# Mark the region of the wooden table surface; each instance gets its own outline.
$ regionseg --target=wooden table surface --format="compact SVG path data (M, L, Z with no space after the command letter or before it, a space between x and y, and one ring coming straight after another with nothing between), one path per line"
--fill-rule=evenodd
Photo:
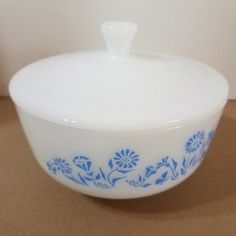
M163 236L168 235L181 235L236 236L236 100L228 103L213 142L205 160L197 172L182 184L166 192L147 198L132 200L105 200L88 197L66 188L51 179L37 164L26 140L20 125L13 105L9 98L0 98L0 236L23 235L59 235L99 235L103 236L110 235L130 236L153 235Z

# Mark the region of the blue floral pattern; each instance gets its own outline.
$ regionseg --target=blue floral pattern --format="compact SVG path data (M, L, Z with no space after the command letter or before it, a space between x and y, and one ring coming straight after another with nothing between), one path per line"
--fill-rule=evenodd
M103 167L93 168L93 161L85 155L77 155L73 158L71 163L63 158L59 157L54 158L46 163L49 171L55 175L62 175L75 183L84 186L88 186L93 185L102 189L107 189L114 188L119 182L123 182L133 187L141 187L145 188L156 185L162 185L168 181L175 181L180 176L185 176L187 172L201 162L204 158L208 147L214 135L214 129L207 134L205 130L199 130L190 137L185 143L184 148L185 153L181 161L177 162L175 158L169 156L165 156L156 162L145 167L144 170L136 174L135 169L140 160L140 156L134 150L127 148L122 149L116 152L113 157L107 161L107 167ZM132 175L129 175L130 172L134 172Z
M188 153L192 153L196 151L201 145L203 142L205 136L205 132L202 130L200 131L199 131L190 138L189 139L186 144L185 147L185 151Z

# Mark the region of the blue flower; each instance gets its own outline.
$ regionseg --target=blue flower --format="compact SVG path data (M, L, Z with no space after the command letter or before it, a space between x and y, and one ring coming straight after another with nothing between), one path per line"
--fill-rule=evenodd
M138 161L139 161L139 155L135 153L135 152L128 149L123 149L119 152L116 152L114 159L116 166L117 164L119 168L126 169L130 169L135 166L136 166Z
M56 171L60 171L64 174L69 175L72 173L72 169L70 167L69 163L66 162L66 160L59 158L54 158L51 162L47 162L47 165L50 171L51 171L55 174L58 172Z
M75 156L73 160L73 163L80 168L85 171L88 172L90 171L91 164L92 164L90 160L87 157L83 156Z
M185 147L185 151L188 153L192 153L196 151L202 144L204 140L205 134L206 133L202 130L196 133L190 138L189 139L186 144Z

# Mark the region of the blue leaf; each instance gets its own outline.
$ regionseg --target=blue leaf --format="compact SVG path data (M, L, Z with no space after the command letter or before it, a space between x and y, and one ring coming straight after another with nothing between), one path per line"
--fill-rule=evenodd
M172 159L174 170L175 170L177 166L177 162L173 159Z
M176 180L176 179L178 175L173 175L172 177L171 175L171 180Z
M116 177L118 178L113 178L112 180L112 184L115 185L115 183L119 180L125 178L123 177Z
M184 156L183 163L183 167L186 168L186 158Z
M190 166L194 165L194 158L195 160L194 156L190 161L189 163L189 167L192 167Z
M151 168L150 167L146 167L146 170L145 177L147 177L151 171Z
M125 174L131 171L134 171L132 170L119 170L118 168L117 172L119 172Z
M89 181L92 181L92 178L90 177L84 176L85 179Z
M185 169L181 168L181 174L183 175L187 174L186 173Z
M145 177L148 178L152 175L156 173L156 171L154 167L152 166L148 166L147 168L146 166L146 170Z
M156 167L156 169L158 169L162 167L164 165L162 163L158 163Z
M100 173L98 173L95 178L95 180L99 180L101 177L100 178Z
M167 170L166 172L164 172L161 176L163 180L166 179L168 172Z
M138 180L140 183L142 180L142 179L141 175L139 175Z
M155 183L156 185L161 184L163 184L163 180L160 178L158 179L157 179Z
M86 173L88 174L86 175L93 176L93 172L88 172L90 173Z
M162 159L163 163L167 163L168 161L169 156L166 156L166 157Z
M109 160L108 164L111 169L113 169L113 165L112 160L111 158L110 161Z
M150 183L145 183L147 184L142 185L142 187L146 187L145 188L151 185Z
M99 169L101 174L104 180L106 180L105 174L104 173L100 167Z
M88 164L87 169L88 167L88 171L90 171L91 163L92 165L91 161L88 161L87 166Z

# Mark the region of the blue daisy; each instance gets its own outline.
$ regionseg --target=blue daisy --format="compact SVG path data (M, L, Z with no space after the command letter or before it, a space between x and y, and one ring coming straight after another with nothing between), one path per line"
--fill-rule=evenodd
M133 151L129 149L123 149L119 152L116 152L115 155L114 159L116 166L117 164L119 168L126 169L130 169L135 166L136 166L138 161L139 161L139 155L137 154Z
M190 138L188 140L185 146L185 151L188 153L192 153L196 151L202 144L204 140L205 134L206 133L202 130L196 133Z

